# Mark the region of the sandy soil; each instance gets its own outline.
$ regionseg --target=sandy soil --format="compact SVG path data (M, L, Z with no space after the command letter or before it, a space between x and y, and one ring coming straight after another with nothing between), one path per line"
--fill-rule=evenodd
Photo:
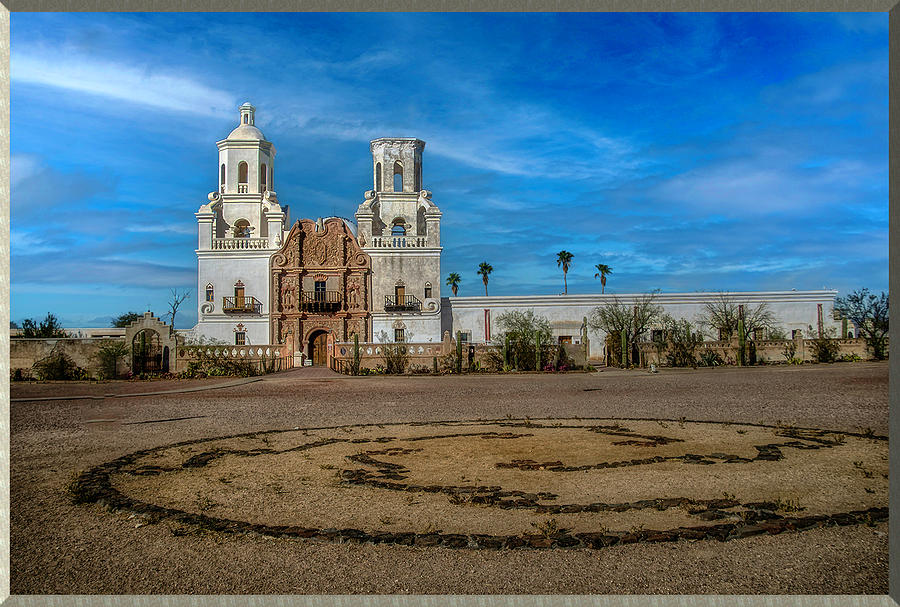
M730 451L744 452L753 438L780 441L770 429L750 429L743 435L723 423L788 423L849 433L865 431L888 433L888 364L862 363L793 367L646 372L606 371L591 375L380 378L346 378L318 370L296 370L240 386L184 394L93 400L16 402L11 405L11 584L13 593L601 593L815 593L887 593L887 524L834 527L722 542L704 540L615 546L602 549L503 550L499 551L335 543L212 533L168 523L148 524L139 517L71 504L64 489L78 472L139 449L245 432L362 424L517 418L687 418L683 430L676 420L664 428L646 421L643 431L655 425L660 432L689 432L701 427L690 420L719 422L704 436L719 446L731 435L736 439ZM262 475L234 460L231 469L193 479L201 484L179 495L139 476L120 481L130 490L195 508L240 510L238 497L259 503L243 515L292 516L305 509L290 503L310 499L309 489L333 475L348 453L323 451L283 466L275 459ZM885 502L886 466L877 450L861 448L862 440L848 435L845 443L828 451L829 457L812 457L820 451L793 451L784 463L795 462L779 472L791 489L779 489L781 498L796 499L811 512ZM423 521L405 501L389 511L361 508L372 495L370 487L332 490L361 492L357 500L332 500L330 517L371 517L385 527ZM587 456L547 430L547 440L519 451L504 441L491 441L491 460L531 458L579 462ZM644 478L647 491L630 488L628 495L575 482L563 487L566 499L625 501L658 493L661 477ZM474 468L455 462L446 482L510 482L532 477L536 488L547 474ZM516 512L514 521L486 514L490 509L457 506L463 524L524 531L538 518L533 512ZM476 462L483 452L459 442L427 449L433 461L459 459ZM755 497L768 486L740 463L725 483ZM417 483L434 477L439 469L412 454L398 454L391 461L408 464ZM854 490L828 493L819 480L837 472ZM38 395L35 386L12 386L12 398ZM112 394L106 385L79 387L79 393ZM139 391L174 389L179 382L155 382ZM254 483L267 484L271 507L267 507ZM702 482L694 477L683 489L702 494ZM577 515L561 515L560 522L577 527ZM51 392L74 394L55 383ZM210 478L222 487L209 494ZM816 470L792 479L799 469ZM672 444L652 448L663 454Z

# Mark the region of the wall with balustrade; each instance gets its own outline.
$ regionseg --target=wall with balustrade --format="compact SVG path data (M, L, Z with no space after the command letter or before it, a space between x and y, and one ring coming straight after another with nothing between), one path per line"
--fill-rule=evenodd
M233 361L251 364L259 372L267 372L271 366L271 371L279 371L293 368L293 354L283 345L266 344L253 346L199 345L201 346L179 346L176 361L176 372L181 372L187 369L192 362L198 362L203 360L222 361Z

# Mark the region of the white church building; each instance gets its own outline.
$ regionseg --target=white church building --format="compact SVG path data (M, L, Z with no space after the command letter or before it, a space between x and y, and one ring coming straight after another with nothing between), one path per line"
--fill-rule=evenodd
M549 319L554 334L561 343L581 343L584 320L593 308L616 299L627 304L644 294L545 295L441 297L441 211L423 185L423 156L425 142L415 138L381 138L371 141L373 190L365 192L352 221L341 217L290 222L288 206L281 206L274 189L275 148L255 125L255 108L249 102L241 106L238 126L218 146L217 187L195 214L198 227L198 322L193 335L215 342L240 345L293 344L295 356L325 364L330 347L358 335L361 342L404 341L419 343L440 342L446 333L460 334L471 343L489 343L497 330L496 319L505 312L530 310ZM833 317L835 290L731 293L734 302L752 305L766 303L787 334L818 326L840 329ZM672 316L694 320L718 293L661 293L656 301ZM603 357L604 336L588 331L591 358Z

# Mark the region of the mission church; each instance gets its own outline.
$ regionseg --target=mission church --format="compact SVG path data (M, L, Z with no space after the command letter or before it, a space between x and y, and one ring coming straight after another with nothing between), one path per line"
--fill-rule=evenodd
M530 310L549 319L558 343L579 343L587 336L590 358L602 358L604 336L593 333L584 322L593 308L614 298L628 305L642 294L441 297L441 211L423 185L423 154L425 142L415 138L381 138L370 141L373 189L365 192L352 220L340 217L304 219L291 223L288 205L282 205L274 189L276 149L255 124L255 108L248 102L240 107L239 125L218 143L218 187L195 214L198 226L198 322L193 331L195 337L238 345L282 344L294 352L295 360L328 365L336 343L389 341L436 342L458 333L469 343L486 343L492 340L492 318L510 310ZM804 330L811 325L837 326L832 316L836 290L734 293L735 299L747 304L767 303L786 331ZM693 320L715 293L660 294L656 301L671 315Z

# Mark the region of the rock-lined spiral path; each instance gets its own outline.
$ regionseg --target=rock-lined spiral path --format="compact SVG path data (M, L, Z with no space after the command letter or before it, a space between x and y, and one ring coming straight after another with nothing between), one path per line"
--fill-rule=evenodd
M727 540L833 525L872 524L887 519L887 439L870 433L838 433L815 429L665 420L521 420L508 419L278 430L181 442L131 453L81 473L70 488L75 500L139 514L152 522L167 521L225 533L256 533L269 536L459 548L600 548L617 544L705 539Z

